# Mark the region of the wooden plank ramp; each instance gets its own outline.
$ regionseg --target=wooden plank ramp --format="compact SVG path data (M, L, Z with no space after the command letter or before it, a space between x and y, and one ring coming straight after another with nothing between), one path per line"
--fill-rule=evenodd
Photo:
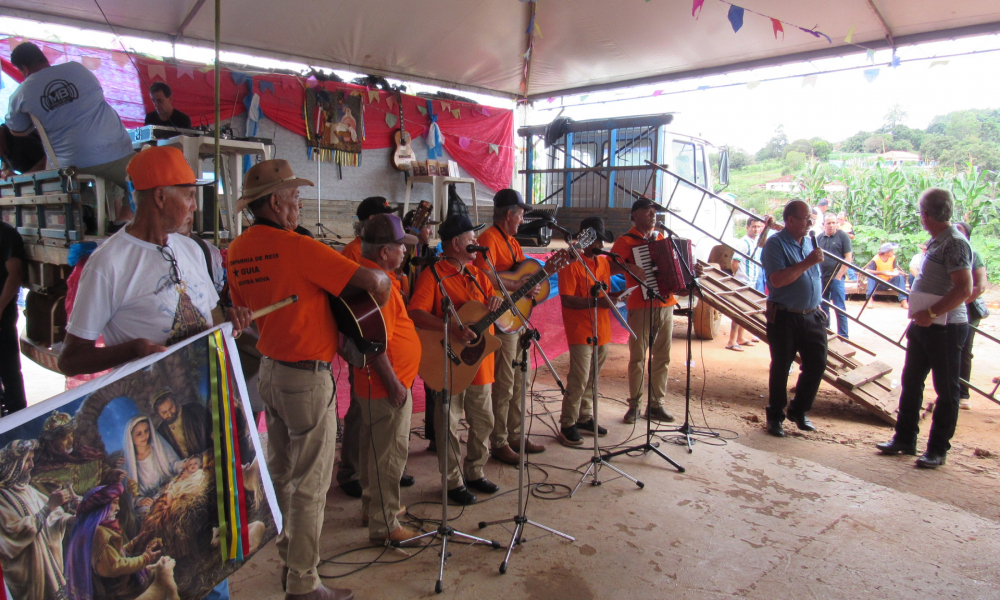
M894 426L898 409L899 388L893 388L890 381L891 367L877 360L865 365L857 359L858 347L842 339L831 332L832 338L828 347L828 362L823 378L828 383L884 421ZM766 342L765 295L739 281L712 264L699 262L704 271L699 281L702 292L702 299L760 339ZM868 350L861 348L862 351L876 357Z

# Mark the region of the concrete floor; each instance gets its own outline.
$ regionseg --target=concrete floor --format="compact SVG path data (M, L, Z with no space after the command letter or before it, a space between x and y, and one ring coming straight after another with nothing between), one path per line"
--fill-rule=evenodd
M617 457L612 463L645 483L644 490L604 468L601 486L583 485L573 498L528 501L528 518L577 537L572 543L529 526L526 545L516 548L505 576L497 573L505 551L476 546L449 545L452 555L446 565L442 598L492 598L546 600L606 598L757 598L769 600L815 598L899 599L950 598L973 599L1000 598L1000 539L997 522L957 508L869 482L804 459L753 448L736 439L721 447L698 443L690 456L682 447L665 444L660 447L688 470L681 475L657 456ZM435 547L424 551L390 549L381 560L406 562L376 565L327 585L353 588L357 598L433 598L439 558ZM510 493L453 513L455 528L509 544L511 533L498 525L479 531L477 522L510 517L517 511L517 470L490 461L486 475ZM367 546L367 529L360 526L360 501L348 498L334 487L328 498L323 557ZM440 519L440 506L428 503L440 499L436 462L423 440L412 437L408 471L417 478L417 485L402 492L412 515ZM240 600L280 600L279 561L272 541L231 579L232 596ZM564 448L550 439L546 453L532 456L537 462L572 469L588 461L593 450ZM549 482L574 487L580 474L545 466ZM340 559L362 563L377 557L378 550L364 550ZM605 442L623 440L630 427L615 423ZM331 575L350 571L350 566L324 565L320 571ZM901 475L913 473L910 456L898 459ZM538 468L528 470L535 481L546 477ZM535 434L547 432L536 422Z

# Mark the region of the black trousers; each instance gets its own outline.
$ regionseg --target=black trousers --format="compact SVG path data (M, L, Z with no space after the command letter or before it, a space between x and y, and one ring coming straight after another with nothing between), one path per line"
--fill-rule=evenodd
M766 412L769 420L781 422L785 419L785 407L791 415L803 415L811 409L825 370L827 355L827 336L826 329L828 318L824 310L815 310L807 314L801 314L778 310L767 324L766 329L771 359L769 378L769 405ZM798 380L794 399L788 404L787 382L789 371L797 352L801 358L801 370Z
M933 385L937 395L927 447L929 453L944 454L951 448L950 441L955 432L959 411L959 400L960 390L959 379L962 352L969 330L968 324L933 325L929 327L922 327L912 323L907 332L908 342L902 376L899 409L895 431L895 438L898 442L915 445L919 431L919 422L927 373L931 373Z
M2 384L2 395L0 395L0 410L4 416L22 409L26 407L26 399L21 371L20 354L17 327L17 315L16 298L8 308L4 311L0 320L0 384Z
M437 401L436 393L424 383L425 401L425 427L424 438L428 440L436 440L434 417Z
M970 326L963 348L960 373L960 377L966 381L971 381L972 363L974 356L972 351L974 342L975 332ZM970 399L970 394L969 387L960 381L960 399ZM978 327L980 323L980 319L970 319L969 324L971 326Z

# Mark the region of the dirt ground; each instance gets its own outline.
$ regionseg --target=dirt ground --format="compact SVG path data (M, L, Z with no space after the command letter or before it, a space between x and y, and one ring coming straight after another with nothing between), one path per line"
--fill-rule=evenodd
M696 340L692 346L694 366L691 375L691 423L697 428L731 431L750 447L810 460L868 481L959 507L993 520L1000 520L1000 497L996 493L1000 472L1000 405L973 392L972 410L962 410L947 465L934 472L900 468L899 460L880 456L873 446L892 437L892 428L824 381L810 416L819 431L808 434L786 426L787 438L779 439L766 435L764 408L767 402L768 350L765 343L745 347L743 353L725 349L730 327L729 319L723 316L719 335L712 341ZM612 348L600 380L604 423L619 422L626 409L628 346L617 345ZM667 407L677 418L675 425L683 422L685 385L685 318L677 317L675 324ZM907 322L906 312L895 302L881 300L866 308L861 319L898 340ZM991 390L993 377L1000 374L1000 344L980 338L974 346L973 384ZM905 353L852 322L850 330L852 340L878 353L878 359L895 367L889 377L898 382ZM992 301L994 316L983 321L980 328L1000 339L1000 310ZM562 377L568 370L568 353L552 362ZM664 451L683 461L687 456L685 448L666 445ZM551 386L551 376L541 370L535 388ZM930 423L929 417L921 422L921 449ZM855 316L863 303L848 301L848 310ZM925 399L934 400L933 388L928 378ZM718 441L697 436L695 445ZM797 368L789 378L789 387L794 386ZM558 402L550 405L558 416ZM859 353L863 362L874 360Z

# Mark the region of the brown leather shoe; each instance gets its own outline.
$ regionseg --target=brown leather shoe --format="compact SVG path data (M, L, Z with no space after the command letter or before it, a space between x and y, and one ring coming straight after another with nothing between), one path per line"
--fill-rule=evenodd
M505 445L499 448L496 448L491 451L491 456L501 462L510 465L517 466L519 463L519 455L509 445Z
M537 454L545 451L545 447L543 445L532 442L529 437L526 437L525 448L526 453L531 454ZM512 450L516 452L520 452L520 440L510 440L509 444Z
M329 588L321 584L318 588L306 594L295 594L285 593L285 600L353 600L354 596L353 591L347 589Z
M420 545L420 541L416 539L424 533L406 526L400 526L391 532L388 536L388 540L397 544L402 547L408 547ZM386 542L386 536L380 537L370 537L371 542L382 543Z
M396 519L401 518L406 515L407 508L404 504L396 514ZM361 520L362 526L367 527L369 523L369 517L367 514L363 514Z

